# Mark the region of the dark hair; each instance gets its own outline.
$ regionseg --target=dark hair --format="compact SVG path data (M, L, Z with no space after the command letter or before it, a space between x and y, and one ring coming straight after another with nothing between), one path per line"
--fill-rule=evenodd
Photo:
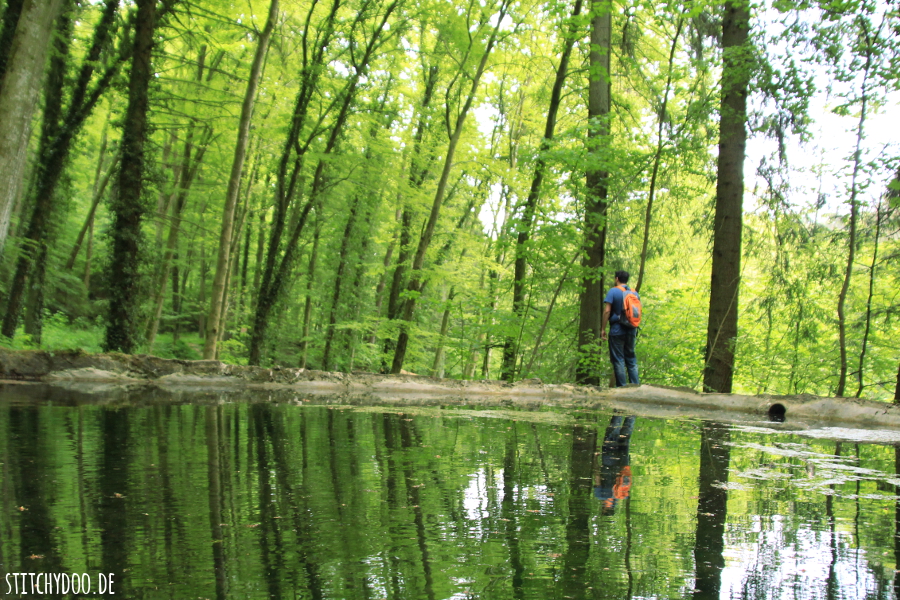
M627 283L629 279L629 273L624 270L620 270L615 272L615 277L618 278L619 282L623 284Z

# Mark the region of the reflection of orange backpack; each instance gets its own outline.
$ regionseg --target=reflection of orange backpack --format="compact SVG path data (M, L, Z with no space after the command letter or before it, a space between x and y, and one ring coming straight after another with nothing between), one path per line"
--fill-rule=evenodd
M616 482L613 488L613 494L615 499L623 499L628 497L632 482L632 478L630 466L624 466L617 477Z
M637 328L641 325L642 309L642 305L639 296L632 290L622 285L616 287L622 291L624 295L623 300L623 311L619 319L619 323L630 328Z

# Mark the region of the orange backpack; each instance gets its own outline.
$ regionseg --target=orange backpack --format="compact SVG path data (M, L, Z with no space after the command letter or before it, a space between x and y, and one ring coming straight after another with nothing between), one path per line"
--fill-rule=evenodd
M639 296L632 290L621 285L616 287L622 291L624 295L623 302L623 311L619 319L619 323L626 327L637 328L641 325L642 311L642 305Z

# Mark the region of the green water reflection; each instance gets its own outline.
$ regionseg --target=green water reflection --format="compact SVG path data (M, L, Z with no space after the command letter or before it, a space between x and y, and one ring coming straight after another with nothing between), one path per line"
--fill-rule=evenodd
M812 439L791 433L690 421L666 421L602 411L569 413L344 407L303 402L219 402L111 403L23 399L7 388L0 395L0 593L6 595L12 573L81 573L114 575L115 598L427 598L897 598L898 451L893 446Z

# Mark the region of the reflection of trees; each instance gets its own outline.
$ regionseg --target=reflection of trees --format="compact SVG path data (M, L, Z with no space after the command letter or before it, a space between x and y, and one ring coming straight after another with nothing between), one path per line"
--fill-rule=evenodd
M223 600L227 595L224 542L222 527L222 490L220 473L219 412L219 406L207 406L205 412L205 420L208 474L209 515L216 593L217 600Z
M566 524L566 551L564 561L564 573L562 583L564 595L574 598L585 598L587 593L586 582L587 563L590 553L590 523L592 480L592 464L597 445L597 433L595 428L587 428L577 424L572 430L572 447L568 496L568 518Z
M698 600L718 599L721 585L721 572L724 567L725 524L727 513L727 490L721 485L728 481L728 470L730 459L730 429L726 426L705 422L701 430L701 437L697 521L694 550L695 568L695 584L692 597Z
M51 444L46 435L47 424L43 422L41 409L37 407L11 408L8 433L14 485L15 510L19 513L20 539L19 555L21 570L33 572L62 572L58 549L59 541L55 535L56 523L52 517L49 502L53 494L52 486L46 485L53 477L54 465L50 461L52 455ZM0 589L7 592L7 583L5 579L0 584ZM7 571L16 571L5 566Z
M895 598L900 599L900 485L894 486L895 504L894 543L894 549L895 569L893 579L893 586ZM894 473L900 479L900 446L895 446L894 451ZM900 394L900 374L898 374L898 394Z

